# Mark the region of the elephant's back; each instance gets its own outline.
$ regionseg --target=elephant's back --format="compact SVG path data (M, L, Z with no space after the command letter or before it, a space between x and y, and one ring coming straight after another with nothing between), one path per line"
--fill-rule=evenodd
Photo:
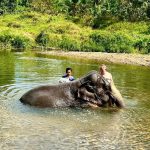
M33 89L30 90L23 95L20 99L21 102L25 104L28 104L32 106L47 107L57 107L61 106L68 105L68 100L70 95L69 90L69 86L65 84L62 84L58 85L49 85L37 87Z
M51 91L55 88L52 86L40 86L35 88L34 88L26 92L20 99L21 102L25 104L33 105L34 106L38 106L38 105L42 106L46 104L47 106L47 104L46 98L51 95L47 93L54 93ZM44 103L41 102L43 101Z

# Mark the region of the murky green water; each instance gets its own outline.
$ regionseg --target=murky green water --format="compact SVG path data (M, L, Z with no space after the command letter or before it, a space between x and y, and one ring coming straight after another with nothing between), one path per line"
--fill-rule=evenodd
M88 149L97 150L101 149L106 150L131 150L137 149L146 150L150 149L150 68L146 67L141 67L126 65L113 65L108 64L108 66L116 84L123 96L126 104L126 109L122 110L112 109L66 109L54 109L50 108L42 109L23 105L18 99L28 90L39 85L52 84L57 84L59 79L64 72L66 67L71 66L74 71L74 76L77 78L85 74L91 70L97 70L99 64L91 62L79 60L73 60L50 58L37 57L34 53L29 52L27 53L0 53L0 150L7 150L20 149L27 150L31 149L38 150L48 150L56 149L75 150L79 149L84 150Z

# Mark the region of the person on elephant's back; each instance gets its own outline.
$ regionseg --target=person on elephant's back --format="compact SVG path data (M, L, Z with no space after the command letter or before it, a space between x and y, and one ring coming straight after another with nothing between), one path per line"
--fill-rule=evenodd
M113 81L111 73L108 72L107 69L106 65L103 64L100 66L100 70L99 71L101 76L106 80L107 84L110 84L112 81L113 83Z
M117 104L117 100L121 101L123 105L124 105L122 96L119 91L116 87L113 80L112 75L112 74L107 71L107 69L106 65L102 64L100 67L99 72L100 74L103 78L104 84L105 82L105 86L104 88L108 90L108 94L110 98L110 105L113 105L114 103L114 101L116 101L115 104Z

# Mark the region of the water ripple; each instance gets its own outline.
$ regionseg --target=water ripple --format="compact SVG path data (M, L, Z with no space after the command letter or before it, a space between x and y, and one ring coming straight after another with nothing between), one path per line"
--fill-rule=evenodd
M145 81L143 76L136 74L136 78L133 71L133 75L129 78L130 71L127 69L124 70L124 65L120 70L120 66L112 66L112 72L120 72L120 76L122 77L122 81L118 80L116 75L117 84L124 96L126 107L124 110L119 110L114 108L110 109L105 108L97 109L82 109L78 108L74 109L64 108L60 109L48 108L45 109L32 107L27 105L24 105L18 100L24 93L30 89L40 85L51 84L56 84L66 66L71 65L77 70L82 70L80 74L84 74L89 70L95 69L95 65L88 63L85 68L85 70L82 68L84 64L81 64L77 62L72 62L65 60L61 60L44 58L40 58L33 56L24 56L23 53L13 57L15 57L15 67L15 72L7 70L3 67L3 72L0 77L1 81L3 78L7 81L0 85L0 116L1 114L0 123L0 149L5 150L14 150L19 149L26 150L31 149L42 150L49 149L81 150L88 149L97 150L101 149L106 150L124 150L131 149L129 150L141 149L148 150L150 146L150 113L149 94L148 90L150 85ZM135 84L138 80L139 83ZM143 80L139 79L143 78Z

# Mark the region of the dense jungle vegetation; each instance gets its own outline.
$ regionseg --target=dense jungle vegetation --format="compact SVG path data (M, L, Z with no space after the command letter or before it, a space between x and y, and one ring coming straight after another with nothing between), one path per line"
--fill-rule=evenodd
M142 53L150 53L150 0L0 0L0 45L1 49L6 48L10 49L15 48L15 49L20 48L22 49L31 48L38 46L43 46L46 48L50 48L50 47L72 51L91 51L108 52L135 53L133 52Z

